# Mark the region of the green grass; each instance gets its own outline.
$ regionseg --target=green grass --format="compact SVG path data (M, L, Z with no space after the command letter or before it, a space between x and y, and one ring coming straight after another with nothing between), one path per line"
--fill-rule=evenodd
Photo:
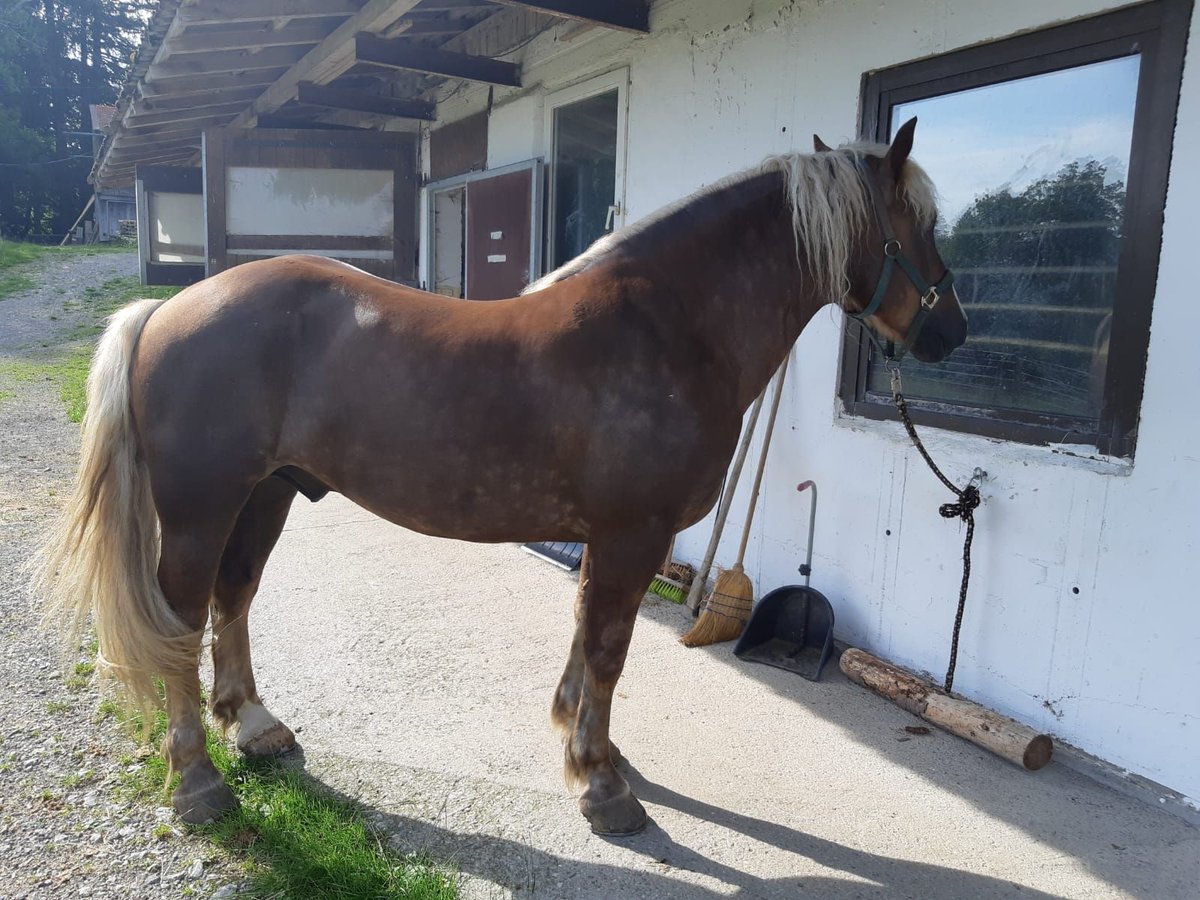
M82 296L65 302L63 310L75 314L84 313L84 319L67 334L51 355L37 360L0 360L0 403L13 398L16 394L15 386L33 380L48 380L57 385L68 419L76 424L81 421L86 407L85 384L96 341L103 331L105 320L122 307L135 300L145 298L168 299L181 289L177 287L149 287L141 285L136 277L116 277L101 284L86 288ZM74 253L87 256L92 252L111 252L91 247L51 249L36 247L42 253ZM8 247L30 247L26 245L4 244Z
M246 863L249 883L247 896L259 898L326 898L340 900L399 898L406 900L454 900L458 895L454 874L425 857L402 854L390 849L367 823L355 805L331 795L326 789L276 760L253 760L234 752L219 735L210 729L207 744L209 753L240 801L240 807L217 823L196 828L218 846ZM160 754L140 759L126 758L125 792L132 798L162 803L164 784L169 788L166 764ZM160 711L151 730L152 747L166 734L166 718Z
M35 261L46 252L46 248L34 245L0 240L0 301L13 294L31 289L37 285L34 280L26 271L12 271Z

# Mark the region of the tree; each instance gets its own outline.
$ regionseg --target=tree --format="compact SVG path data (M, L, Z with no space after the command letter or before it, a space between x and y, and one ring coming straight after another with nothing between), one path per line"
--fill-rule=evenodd
M1087 417L1097 415L1102 401L1096 386L1102 382L1106 362L1107 332L1114 296L1125 201L1125 184L1108 180L1108 170L1102 162L1092 159L1070 163L1014 194L1008 187L981 195L938 240L943 257L956 273L956 289L971 319L971 338L941 369L920 370L929 383L924 389L928 397L958 400L987 407L1009 407Z
M151 0L0 0L0 236L15 238L64 233L79 212L91 191L86 179L91 166L92 146L89 104L114 103L148 13L157 4Z

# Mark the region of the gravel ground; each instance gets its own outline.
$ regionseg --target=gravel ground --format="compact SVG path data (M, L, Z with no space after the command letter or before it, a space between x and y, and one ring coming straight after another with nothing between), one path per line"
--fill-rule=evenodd
M119 789L123 772L145 753L112 719L99 720L95 688L73 679L73 667L58 656L50 639L38 631L20 568L70 483L78 450L78 427L68 422L56 386L43 380L18 384L13 396L0 401L0 686L0 898L159 898L189 896L233 896L241 873L237 863L223 858L209 841L178 830L168 808L128 802ZM56 257L36 263L40 288L0 301L0 363L46 355L85 315L68 307L88 287L115 277L137 275L136 253Z

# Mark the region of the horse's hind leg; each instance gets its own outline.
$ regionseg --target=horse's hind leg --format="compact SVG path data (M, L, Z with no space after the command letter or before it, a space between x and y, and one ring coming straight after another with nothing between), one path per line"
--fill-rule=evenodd
M201 715L201 691L198 671L200 642L197 636L195 651L195 666L186 674L169 676L165 681L168 729L163 748L171 770L180 774L180 784L172 796L174 808L184 821L195 824L214 820L236 805L236 800L208 755L205 744L205 730ZM188 528L176 527L164 521L158 576L165 597L176 614L198 633L203 629L208 617L208 607L227 527L220 528L198 516L196 525Z
M249 610L267 560L283 529L296 489L282 479L270 477L258 484L240 513L223 553L213 594L213 641L214 681L210 704L213 715L224 727L237 724L237 745L242 752L252 756L274 756L295 748L295 738L291 730L264 708L257 692L251 664L248 624Z
M570 735L566 741L564 771L569 782L585 784L579 807L597 834L630 834L642 830L646 821L645 811L613 764L609 730L612 697L625 660L640 602L667 548L670 529L652 524L616 535L593 538L589 546L590 567L584 587L582 648L584 664L578 707Z
M581 561L577 596L574 608L575 629L567 662L554 696L551 709L551 721L567 736L574 727L582 688L585 665L583 645L584 645L585 619L584 613L591 568L591 553L585 548Z

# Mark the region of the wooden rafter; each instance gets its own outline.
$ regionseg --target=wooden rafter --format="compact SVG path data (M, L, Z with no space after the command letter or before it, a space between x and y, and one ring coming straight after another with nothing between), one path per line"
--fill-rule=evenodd
M264 88L273 84L287 69L260 69L244 73L236 72L194 76L177 76L145 82L140 89L143 96L152 97L162 95L176 96L181 93L200 94L232 88L259 86Z
M264 48L256 51L244 50L217 51L209 53L172 55L163 62L154 64L150 73L152 78L164 78L178 76L207 75L225 72L238 72L262 69L286 69L304 57L308 50L307 45L286 45Z
M249 103L262 93L262 86L253 86L232 88L226 90L204 92L205 96L201 98L196 94L189 94L141 98L135 101L135 116L145 112L163 112L193 108L199 103L207 103L218 104L238 102Z
M196 29L189 29L173 40L167 48L172 56L179 54L260 48L274 46L320 43L331 30L321 22L302 21L280 28L273 28L268 22L231 31L207 31Z
M351 16L359 12L360 3L355 0L210 0L204 3L191 6L182 6L177 15L184 24L198 24L202 23L223 24L232 22L311 18L343 15Z
M493 0L424 0L418 12L431 12L454 11L476 10L495 5Z
M354 64L354 37L357 33L382 30L410 11L420 0L369 0L357 13L337 27L333 32L282 75L241 115L231 123L231 128L251 125L258 116L275 111L293 99L299 83L303 80L325 85L344 73Z
M521 86L520 65L485 57L468 55L418 46L402 39L387 40L372 34L360 34L355 37L355 57L357 62L399 69L435 74L441 76L514 87Z
M227 124L234 114L230 113L200 116L184 121L178 121L161 124L151 124L139 125L136 120L127 125L127 134L145 134L164 135L168 134L193 135L201 128L215 127Z
M176 122L187 122L192 120L215 117L237 115L245 106L245 102L222 103L198 105L182 109L159 112L149 112L131 116L126 125L129 130Z
M297 98L299 103L357 112L362 112L393 117L431 121L435 119L434 104L421 100L407 100L371 95L358 90L339 89L302 81L298 87Z
M502 5L523 8L550 15L632 32L645 33L649 32L649 0L530 0L491 0Z

